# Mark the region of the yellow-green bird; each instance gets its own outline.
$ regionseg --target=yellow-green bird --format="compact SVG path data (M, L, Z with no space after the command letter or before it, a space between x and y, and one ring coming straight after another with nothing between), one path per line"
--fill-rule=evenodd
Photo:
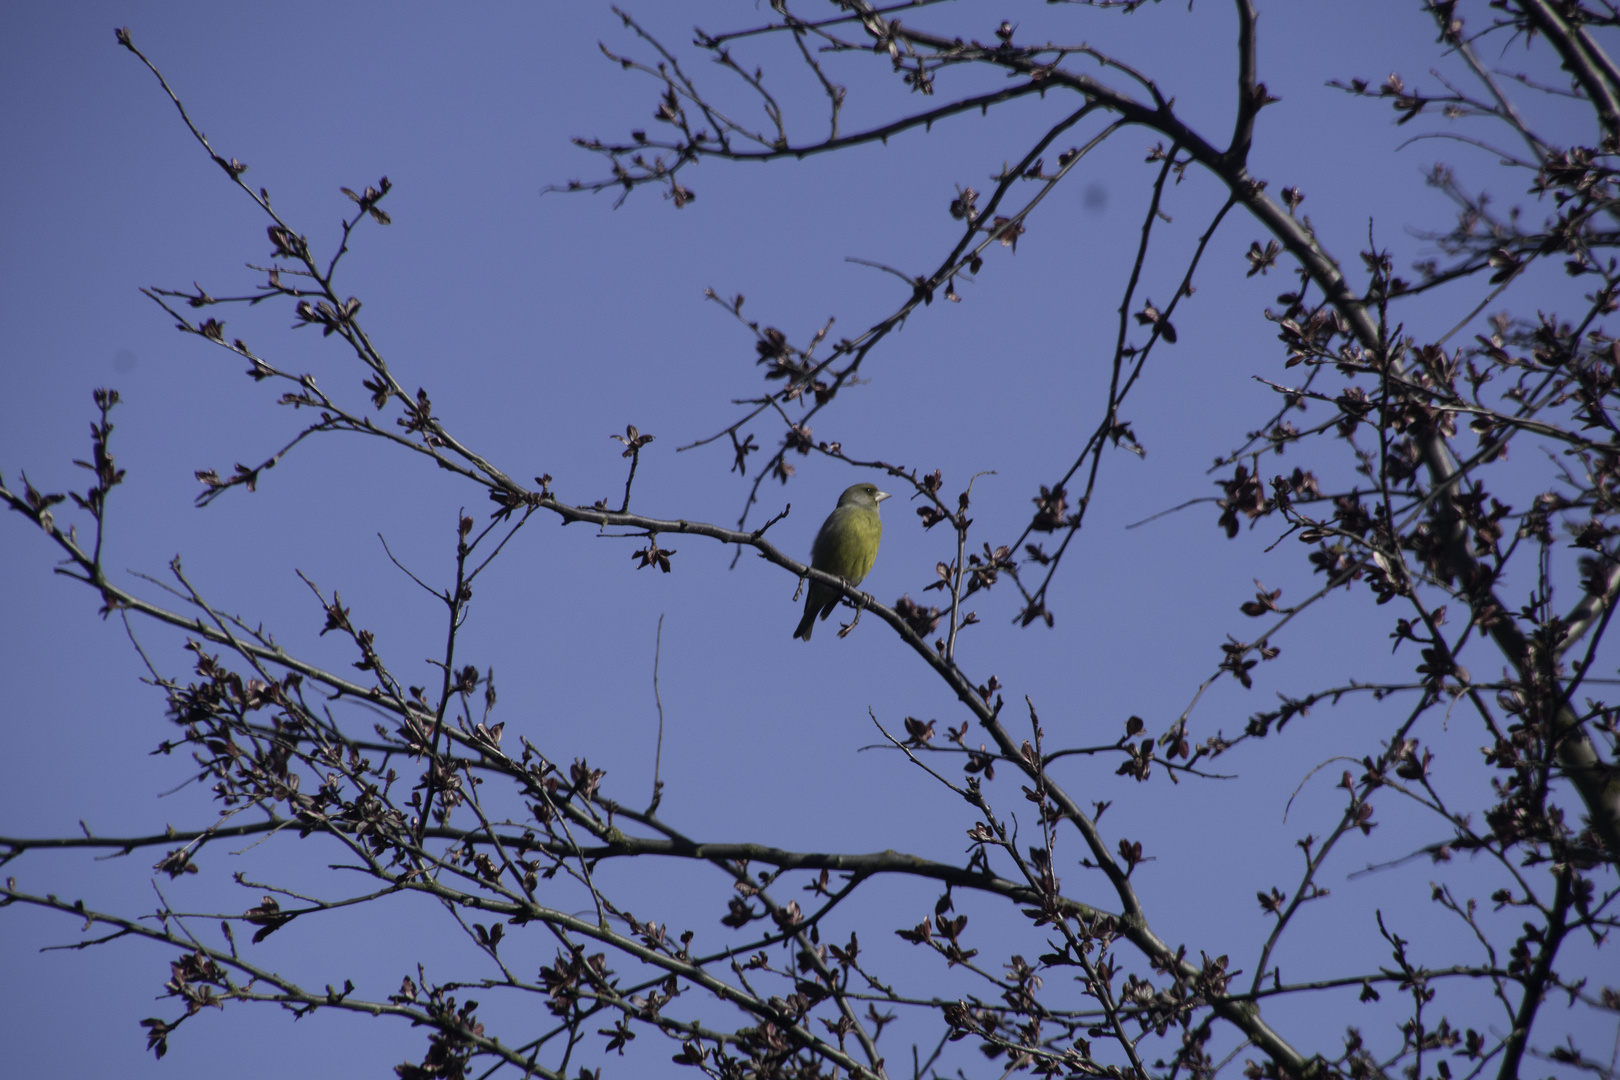
M871 483L858 483L847 488L840 497L836 507L823 523L812 545L812 567L843 579L852 586L858 585L872 568L881 541L882 525L878 505L890 496ZM803 616L793 636L809 642L816 618L825 620L837 606L842 595L836 588L811 580Z

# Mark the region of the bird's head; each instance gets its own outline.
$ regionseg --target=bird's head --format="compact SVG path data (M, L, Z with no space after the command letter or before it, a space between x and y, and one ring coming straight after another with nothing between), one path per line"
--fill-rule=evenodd
M874 484L868 482L852 485L843 492L838 502L839 506L853 505L875 510L882 501L890 497L890 493L879 490Z

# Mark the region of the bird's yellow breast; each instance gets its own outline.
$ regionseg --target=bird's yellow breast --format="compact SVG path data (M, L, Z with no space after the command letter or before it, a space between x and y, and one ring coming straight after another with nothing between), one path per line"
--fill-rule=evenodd
M843 578L852 584L859 584L872 568L881 541L882 525L880 515L875 510L852 506L840 506L825 521L814 542L812 549L812 567Z

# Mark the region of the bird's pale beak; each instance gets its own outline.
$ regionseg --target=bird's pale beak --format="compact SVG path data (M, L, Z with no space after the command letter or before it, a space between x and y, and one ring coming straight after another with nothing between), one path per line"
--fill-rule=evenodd
M880 503L887 498L891 497L890 493L884 492L880 490L875 493L875 501Z

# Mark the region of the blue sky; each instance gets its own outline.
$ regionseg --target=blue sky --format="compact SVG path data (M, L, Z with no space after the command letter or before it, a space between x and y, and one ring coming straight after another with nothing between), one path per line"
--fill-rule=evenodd
M352 189L390 177L392 227L363 229L346 262L347 290L403 383L426 388L447 425L514 477L551 474L561 497L585 504L621 491L624 466L609 435L632 423L658 437L642 456L635 509L732 524L747 492L722 444L676 452L726 426L759 387L751 336L702 293L746 294L745 314L803 341L831 316L834 338L857 333L904 301L902 283L847 258L931 270L958 235L946 209L957 183L979 187L1072 102L1039 100L834 156L759 166L700 165L687 177L698 201L678 211L647 189L612 210L612 196L540 194L547 185L602 172L569 138L651 127L656 85L607 61L596 48L639 49L605 5L79 5L8 5L0 21L0 473L52 491L79 484L93 387L120 389L113 450L129 479L113 498L110 566L162 577L173 556L215 605L263 620L289 648L340 669L351 661L294 571L341 595L408 681L425 682L445 631L436 604L386 561L377 536L417 575L439 583L449 571L458 509L483 510L480 491L357 438L306 444L247 492L195 510L195 470L260 460L292 435L299 419L139 294L140 285L246 292L268 252L263 220L198 151L149 73L112 38L126 24L224 156L240 158L312 244L329 251ZM631 544L538 518L517 537L477 592L463 655L497 673L501 719L563 761L584 756L634 803L651 787L654 633L663 616L664 813L692 836L960 859L969 810L896 754L864 749L910 714L955 725L967 717L880 623L797 643L792 577L694 538L677 540L674 574L632 570ZM1300 557L1262 532L1221 540L1208 505L1127 532L1124 525L1214 490L1204 470L1272 407L1250 372L1280 370L1274 332L1259 313L1290 280L1242 275L1259 227L1233 213L1128 415L1148 455L1111 455L1078 554L1054 595L1055 629L1016 630L1010 588L974 600L984 624L964 632L963 665L1035 700L1052 744L1110 741L1131 713L1162 731L1214 669L1224 635L1254 633L1238 609L1258 577L1294 600L1314 587ZM996 249L959 305L936 301L878 349L857 386L815 425L852 455L942 471L951 495L975 472L976 543L1007 543L1027 519L1031 498L1093 426L1148 180L1148 133L1127 130L1095 154L1034 220L1015 255ZM0 834L136 833L208 822L213 811L178 759L148 753L171 731L120 623L97 619L95 597L51 572L53 551L18 518L0 525L0 675L9 689L0 768ZM1449 207L1421 178L1441 158L1481 186L1495 179L1488 154L1411 138L1387 109L1324 87L1327 78L1420 76L1438 60L1432 27L1409 2L1261 4L1261 77L1282 102L1261 115L1252 172L1300 188L1319 234L1349 269L1370 228L1404 268L1427 250L1412 230L1449 225ZM421 1034L382 1022L233 1008L186 1026L161 1064L144 1051L136 1021L175 1010L157 1002L168 957L138 945L39 954L78 928L35 911L0 915L3 1010L19 1075L166 1077L376 1073L420 1050ZM1317 762L1375 747L1380 713L1346 703L1219 764L1240 781L1135 785L1080 759L1062 779L1085 798L1115 800L1104 825L1149 847L1139 879L1160 935L1249 967L1267 929L1253 892L1297 877L1295 838L1337 820L1329 769L1285 804ZM1222 142L1231 125L1232 19L1225 5L1156 5L1131 16L1015 3L941 9L928 25L984 39L1006 17L1029 39L1086 40L1153 73L1184 116ZM1331 879L1336 897L1305 916L1277 957L1287 972L1360 971L1377 940L1371 909L1397 910L1445 958L1457 932L1429 911L1427 863L1351 880L1344 875L1435 839L1434 826L1390 802L1373 837L1349 845ZM434 911L401 905L270 938L268 966L384 996L420 958L474 972L473 952ZM1385 618L1357 593L1303 618L1250 692L1223 680L1198 703L1194 731L1234 733L1274 695L1389 672ZM258 901L229 874L340 891L321 859L290 843L206 859L202 876L162 887L179 909L230 914ZM359 401L361 375L343 349L269 306L225 312L229 335ZM126 912L154 907L149 860L28 857L6 868L24 883ZM805 457L792 483L762 488L776 543L801 555L840 490L865 475ZM894 499L870 592L921 597L950 541ZM1195 171L1172 191L1144 295L1164 302L1222 193ZM725 896L712 875L668 867L623 887L714 941ZM629 4L666 42L763 19L752 4ZM852 88L847 130L912 106L880 63L857 57L837 73ZM786 53L761 51L805 137L821 132L825 114ZM934 893L896 887L870 903L875 938L930 911ZM1311 1048L1334 1049L1349 998L1321 1015L1281 1006ZM1463 292L1423 309L1413 333L1444 331L1478 298ZM168 673L185 670L179 639L147 627L140 641ZM1478 738L1461 724L1424 733L1466 760ZM640 1068L665 1069L659 1046L640 1048ZM1017 787L1004 779L991 798L1012 810ZM1507 300L1533 309L1540 282ZM940 92L994 84L976 74Z

